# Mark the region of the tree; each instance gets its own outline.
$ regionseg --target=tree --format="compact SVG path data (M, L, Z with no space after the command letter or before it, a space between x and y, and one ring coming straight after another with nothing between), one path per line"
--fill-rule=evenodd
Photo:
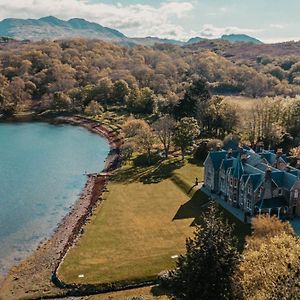
M154 109L155 100L155 96L153 92L150 88L146 87L145 88L139 89L138 88L132 89L130 93L126 99L126 104L128 109L132 112L136 113L149 114L153 113Z
M150 165L151 151L155 141L155 137L154 133L152 129L147 122L141 119L131 119L127 121L126 121L122 128L123 131L128 142L135 143L135 146L137 150L144 151L147 153L147 160Z
M175 121L171 116L167 115L162 117L155 122L154 121L153 127L160 141L163 145L166 159L168 159L168 156L171 143L174 129L175 125Z
M300 268L299 252L300 254L300 239L294 235L293 231L289 223L283 223L275 217L261 216L253 219L252 223L253 229L253 234L247 238L247 243L243 255L243 259L240 265L240 271L237 276L241 281L243 292L246 299L269 299L275 288L278 291L276 287L279 287L278 282L279 277L291 274L288 265L291 264L296 268Z
M171 285L179 296L184 299L196 300L217 299L236 299L234 295L235 289L233 283L233 276L240 260L240 256L237 250L237 242L232 233L232 227L226 222L224 222L222 215L219 215L215 205L211 203L206 214L202 216L201 227L197 227L193 238L188 238L186 242L186 254L180 256L177 262L177 268L170 273L171 281Z
M95 86L91 92L90 97L103 105L107 105L109 101L111 98L113 87L113 85L111 79L107 77L105 77L100 80L97 86Z
M202 111L204 117L204 112L206 108L208 100L212 97L211 96L208 88L208 84L204 80L200 79L193 82L187 89L183 98L179 102L175 108L174 113L176 118L188 117L192 117L196 118Z
M126 102L125 101L126 96L129 94L130 90L126 81L122 80L119 80L115 82L113 86L112 98L116 101L122 103Z
M99 113L103 112L103 108L97 101L93 100L86 106L86 107L84 111L84 113L91 116L95 116L101 114Z
M280 274L276 282L276 286L273 289L271 293L270 300L299 300L300 298L300 266L296 267L293 265L289 263L287 266L287 274L281 275ZM300 262L300 258L299 256L299 260Z
M126 138L132 138L136 137L139 133L141 131L147 130L149 125L148 126L147 122L141 119L137 119L131 118L124 123L122 127L122 131L124 132Z
M147 155L147 160L149 165L151 162L151 151L155 142L155 136L153 131L151 127L148 124L148 126L143 129L144 130L139 130L137 137L137 142L138 148L142 150L142 151L146 151Z
M182 159L184 159L186 150L188 146L192 146L196 137L199 135L200 130L197 121L193 118L185 117L178 121L177 123L174 130L174 135L173 139L176 146L180 147L182 155Z
M136 149L136 143L133 142L135 141L128 140L121 146L121 150L122 158L125 160L127 160L131 158L134 152L134 149Z
M71 106L72 102L70 97L64 93L62 92L55 92L53 96L53 100L52 105L53 109L61 110L62 109L69 109Z

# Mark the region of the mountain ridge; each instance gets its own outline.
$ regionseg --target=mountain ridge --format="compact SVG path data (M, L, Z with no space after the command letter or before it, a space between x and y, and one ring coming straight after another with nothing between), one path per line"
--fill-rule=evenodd
M81 18L72 18L66 21L53 16L48 16L37 19L26 19L8 18L0 21L0 36L12 38L20 40L29 40L33 41L46 40L54 40L77 37L81 38L100 39L106 41L113 41L127 45L139 44L147 46L152 46L156 44L170 44L182 46L198 43L204 41L210 41L210 39L199 37L194 37L185 42L180 40L163 38L149 36L147 37L128 37L121 32L115 29L103 26L95 22L91 22ZM228 35L224 35L218 39L213 40L225 40L229 42L240 42L247 43L262 44L262 42L255 38L244 34L232 34Z

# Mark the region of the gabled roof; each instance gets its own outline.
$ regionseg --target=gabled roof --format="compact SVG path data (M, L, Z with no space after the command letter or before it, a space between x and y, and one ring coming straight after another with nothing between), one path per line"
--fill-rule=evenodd
M259 186L260 186L263 181L263 175L261 174L251 174L250 176L249 174L249 179L248 179L252 184L253 190L256 191Z
M232 173L233 177L240 179L241 176L243 175L244 171L243 165L241 160L239 156L234 162L233 164Z
M284 172L284 174L283 185L286 189L291 190L297 179L298 178L294 175L290 173L286 172Z
M221 164L220 169L223 169L225 172L229 169L227 168L231 168L233 165L233 161L234 163L235 158L230 158L228 159L224 159Z
M227 153L227 152L223 150L221 151L213 151L209 152L208 158L209 157L211 159L213 167L215 170L219 170L222 162L226 157Z

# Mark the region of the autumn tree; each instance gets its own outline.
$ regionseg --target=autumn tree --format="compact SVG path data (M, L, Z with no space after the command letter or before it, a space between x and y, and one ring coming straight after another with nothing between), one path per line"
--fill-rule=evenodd
M187 147L192 146L196 137L199 135L200 131L197 121L193 118L187 117L185 117L178 121L175 127L174 132L173 140L175 145L181 149L182 158L184 160Z
M243 255L243 259L240 266L240 271L237 276L241 280L244 295L246 299L270 299L270 296L278 284L278 278L290 273L288 267L290 263L298 269L300 266L299 256L300 250L300 238L295 236L289 223L283 223L275 217L261 216L253 219L252 223L253 229L253 234L247 238L247 243Z
M71 106L72 102L70 97L66 94L62 92L57 92L53 94L52 108L58 110L62 110L69 109Z
M166 159L168 159L169 151L171 144L172 139L175 125L175 121L171 116L167 115L162 117L155 122L154 121L153 127L158 137L164 148L165 155Z
M197 227L193 237L186 240L186 254L180 256L177 262L177 268L170 273L171 280L171 284L176 294L182 299L198 300L223 299L236 299L235 294L235 288L233 282L233 276L240 260L240 256L237 250L237 242L232 233L232 228L223 218L219 213L215 205L211 203L206 214L201 217L201 226Z
M142 151L145 151L147 154L147 161L149 165L151 162L151 151L156 140L155 137L155 135L152 128L149 125L142 129L141 131L140 129L136 138L138 148Z
M123 103L125 102L126 97L129 94L130 90L126 81L122 80L119 80L115 82L113 86L112 96L113 100L118 102Z
M155 96L153 92L150 88L146 87L141 89L135 88L131 90L126 100L126 105L129 111L136 113L146 114L150 114L153 113L154 109L155 101Z
M104 109L103 108L97 101L93 100L86 106L86 107L84 111L84 113L91 116L95 116L100 114L102 113Z
M132 138L136 137L139 133L140 131L144 131L147 130L149 125L148 126L147 122L141 119L130 118L123 124L122 129L123 133L124 132L126 138Z

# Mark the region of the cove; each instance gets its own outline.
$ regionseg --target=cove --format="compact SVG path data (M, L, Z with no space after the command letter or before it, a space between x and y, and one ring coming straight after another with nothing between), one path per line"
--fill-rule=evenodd
M106 157L109 151L109 145L106 139L89 131L85 128L68 125L55 125L39 122L31 123L0 123L0 273L4 274L10 267L30 254L38 245L42 241L50 236L64 216L69 212L72 205L78 199L86 181L86 173L98 172L103 169Z

